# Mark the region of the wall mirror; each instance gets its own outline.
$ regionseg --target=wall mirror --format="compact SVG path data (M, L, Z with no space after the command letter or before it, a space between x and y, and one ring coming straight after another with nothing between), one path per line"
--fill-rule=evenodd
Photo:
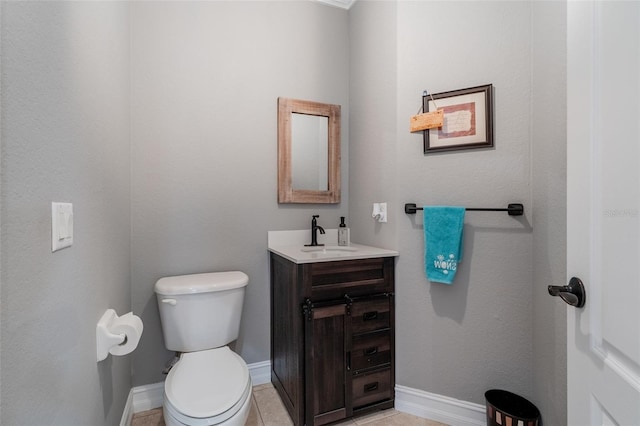
M317 102L284 98L278 98L278 203L339 203L341 195L340 184L340 132L341 110L340 105L325 104Z

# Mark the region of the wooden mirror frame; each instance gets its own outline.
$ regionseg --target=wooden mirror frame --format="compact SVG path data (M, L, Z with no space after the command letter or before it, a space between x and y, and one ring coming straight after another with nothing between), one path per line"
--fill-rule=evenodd
M341 123L341 109L340 105L325 104L311 101L283 98L278 98L278 203L337 203L341 201L340 155L341 135L340 131ZM292 189L292 158L291 154L292 134L291 129L292 113L295 113L328 117L328 190L324 191L320 190Z

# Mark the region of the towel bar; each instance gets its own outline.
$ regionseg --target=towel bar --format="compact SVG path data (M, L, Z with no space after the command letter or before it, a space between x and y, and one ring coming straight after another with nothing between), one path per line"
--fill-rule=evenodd
M524 211L523 204L516 203L508 204L507 208L465 208L466 211L506 211L511 216L519 216L523 215ZM405 203L405 214L415 214L417 210L423 210L423 208L418 206L414 203Z

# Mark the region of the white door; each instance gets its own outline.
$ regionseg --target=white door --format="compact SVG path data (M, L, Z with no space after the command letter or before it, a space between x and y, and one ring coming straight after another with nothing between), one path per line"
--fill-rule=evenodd
M640 136L640 1L568 1L567 82L568 122L567 269L568 277L581 277L586 289L586 304L584 308L568 307L568 421L570 425L640 425Z

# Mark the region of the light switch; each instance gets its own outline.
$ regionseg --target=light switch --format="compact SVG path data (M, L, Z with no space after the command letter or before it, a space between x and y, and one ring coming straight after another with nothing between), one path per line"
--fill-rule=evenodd
M52 252L71 246L73 242L73 207L71 203L62 203L52 202Z

